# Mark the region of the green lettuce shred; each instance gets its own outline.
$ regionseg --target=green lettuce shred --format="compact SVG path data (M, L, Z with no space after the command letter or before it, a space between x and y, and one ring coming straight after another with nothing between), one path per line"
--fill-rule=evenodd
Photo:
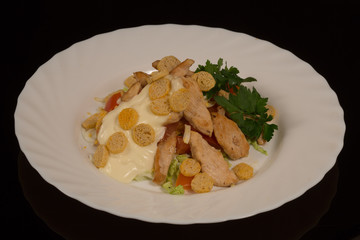
M182 185L175 186L176 180L178 176L180 171L179 167L182 162L183 161L189 157L189 155L185 154L181 155L178 155L174 158L170 164L168 171L168 172L165 183L162 186L163 190L168 193L174 195L181 195L185 192Z
M184 190L182 185L174 186L173 185L171 182L165 182L162 186L162 187L165 191L166 192L173 195L182 195L184 194Z
M266 150L260 146L258 144L256 140L247 139L248 143L252 145L254 148L254 149L267 156L268 156L268 154Z

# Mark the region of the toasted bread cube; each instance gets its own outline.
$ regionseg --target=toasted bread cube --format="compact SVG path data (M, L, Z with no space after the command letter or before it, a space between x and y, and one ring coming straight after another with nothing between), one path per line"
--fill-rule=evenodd
M236 175L240 180L246 180L250 179L253 175L253 168L249 165L245 163L240 163L237 165L232 169Z
M180 64L181 62L180 60L173 56L164 56L158 63L157 61L156 67L159 71L166 70L169 72L173 70L176 66Z
M145 146L149 145L155 141L155 130L148 124L143 123L139 124L132 129L132 137L135 143L139 145L140 146Z
M202 173L200 173L196 174L191 182L191 188L194 192L199 193L204 193L209 192L212 190L214 182L211 176L204 172Z
M104 167L107 163L109 156L108 150L107 149L105 145L98 145L98 146L93 156L93 160L92 160L94 165L98 168L100 168Z
M156 99L151 102L150 107L151 111L156 115L163 116L168 115L171 111L168 99L168 97L161 97L163 98Z
M181 163L180 167L180 171L184 176L188 177L192 177L199 173L201 171L201 167L200 163L196 160L192 158L187 158Z
M182 88L172 93L169 99L169 102L171 110L175 112L179 112L184 111L187 107L189 103L190 99L189 92L186 88Z
M124 133L122 132L115 132L115 133L111 135L107 141L106 146L109 151L114 154L116 154L120 153L124 151L127 145L128 141Z
M152 82L149 88L149 96L151 100L153 100L164 97L170 92L171 86L169 79L165 78L162 78L158 80L153 82Z
M139 118L139 115L135 109L131 108L124 108L119 114L118 118L119 124L122 129L127 130L131 129L137 122Z
M213 76L209 73L205 71L201 71L192 75L191 78L195 80L198 84L202 92L203 91L208 91L212 89L215 86L216 82Z

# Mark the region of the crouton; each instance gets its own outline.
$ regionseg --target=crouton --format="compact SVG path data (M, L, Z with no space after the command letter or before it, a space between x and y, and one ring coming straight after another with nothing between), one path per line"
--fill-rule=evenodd
M173 70L175 67L181 63L180 60L173 56L164 56L160 61L156 63L156 69L160 70L158 71L167 70L169 72Z
M100 168L104 167L107 163L109 155L108 151L105 145L99 145L96 150L93 156L93 160L92 160L94 165L98 168Z
M189 103L190 99L189 92L186 88L182 88L172 93L169 99L169 102L171 110L175 112L179 112L184 111L187 107Z
M110 136L106 143L106 146L109 151L114 154L117 154L123 152L127 145L128 141L124 133L122 132L116 132Z
M139 118L139 115L135 109L131 108L125 108L119 113L118 118L119 124L122 129L127 130L131 129L137 122Z
M212 89L215 86L216 82L213 76L209 73L205 71L201 71L192 75L191 78L195 80L198 84L202 92L203 91L208 91Z
M199 173L197 174L196 174L191 182L191 188L194 192L199 193L204 193L209 192L212 190L213 186L213 180L211 176L206 173Z
M135 143L139 145L140 146L145 146L149 145L155 141L155 130L148 124L143 123L139 124L132 129L132 137Z
M250 179L253 175L253 168L249 165L245 163L240 163L237 165L232 169L236 175L240 180L246 180Z
M201 170L201 166L199 162L194 159L190 158L186 158L181 164L180 167L180 171L182 174L183 175L187 177L192 177L199 173Z
M169 104L168 97L161 97L163 98L156 99L151 102L150 107L151 111L156 115L162 116L167 115L171 112L170 106Z
M154 82L152 82L149 88L149 96L151 100L153 100L164 97L165 96L168 94L171 88L171 86L170 81L166 78L162 78Z

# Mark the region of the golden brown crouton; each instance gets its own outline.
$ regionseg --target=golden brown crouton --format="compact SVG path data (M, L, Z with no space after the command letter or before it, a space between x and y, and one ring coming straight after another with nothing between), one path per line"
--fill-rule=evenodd
M171 88L171 86L170 81L166 78L162 78L154 82L152 82L149 88L149 96L151 100L157 99L166 96L169 92Z
M106 164L108 160L109 154L107 149L105 145L99 145L96 150L93 156L93 160L92 160L94 165L98 168L104 167Z
M117 154L123 152L127 145L128 141L124 133L122 132L115 132L115 133L111 135L107 141L106 146L109 151L114 154Z
M203 91L208 91L214 87L216 83L216 82L213 76L209 73L205 71L201 71L192 75L191 78L193 78L198 84L202 92Z
M156 99L151 102L150 107L151 111L156 115L165 116L163 115L168 115L171 111L169 103L169 101L168 97L161 97L163 98Z
M160 61L156 62L156 69L160 70L158 71L167 70L169 72L173 70L175 67L181 63L180 60L173 56L164 56ZM155 63L154 61L153 66Z
M139 115L135 109L131 108L124 108L119 114L118 118L119 124L122 129L127 130L131 129L137 122L139 118Z
M240 163L237 165L232 169L236 175L240 180L246 180L250 179L253 175L253 168L249 165L245 163Z
M203 193L210 192L213 187L213 180L211 176L206 173L200 173L196 174L191 182L191 188L194 192L199 193Z
M184 176L189 177L195 176L196 174L200 172L201 168L201 166L199 162L194 159L190 158L186 158L181 164L180 167L180 171Z
M184 111L187 107L189 103L190 99L189 92L186 88L182 88L172 93L169 99L169 102L171 110L175 112L179 112Z
M132 131L132 137L135 143L139 145L140 146L146 146L150 144L155 141L155 131L149 124L141 123L133 128Z

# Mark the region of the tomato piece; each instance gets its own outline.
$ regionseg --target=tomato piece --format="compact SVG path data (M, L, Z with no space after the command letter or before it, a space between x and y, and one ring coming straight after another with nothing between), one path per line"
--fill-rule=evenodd
M183 175L180 172L176 181L176 186L181 185L183 186L184 190L191 190L191 182L194 177L187 177Z
M236 90L234 90L234 87L230 87L228 84L229 92L234 95L235 95L237 91L240 87L238 85L234 86L236 87Z
M121 96L121 92L117 93L116 93L111 96L108 100L105 105L104 110L108 112L112 111L116 106L118 106L117 100L118 102L118 100Z
M183 154L190 153L190 145L185 143L182 136L177 136L176 150L176 154L181 154L179 155Z

